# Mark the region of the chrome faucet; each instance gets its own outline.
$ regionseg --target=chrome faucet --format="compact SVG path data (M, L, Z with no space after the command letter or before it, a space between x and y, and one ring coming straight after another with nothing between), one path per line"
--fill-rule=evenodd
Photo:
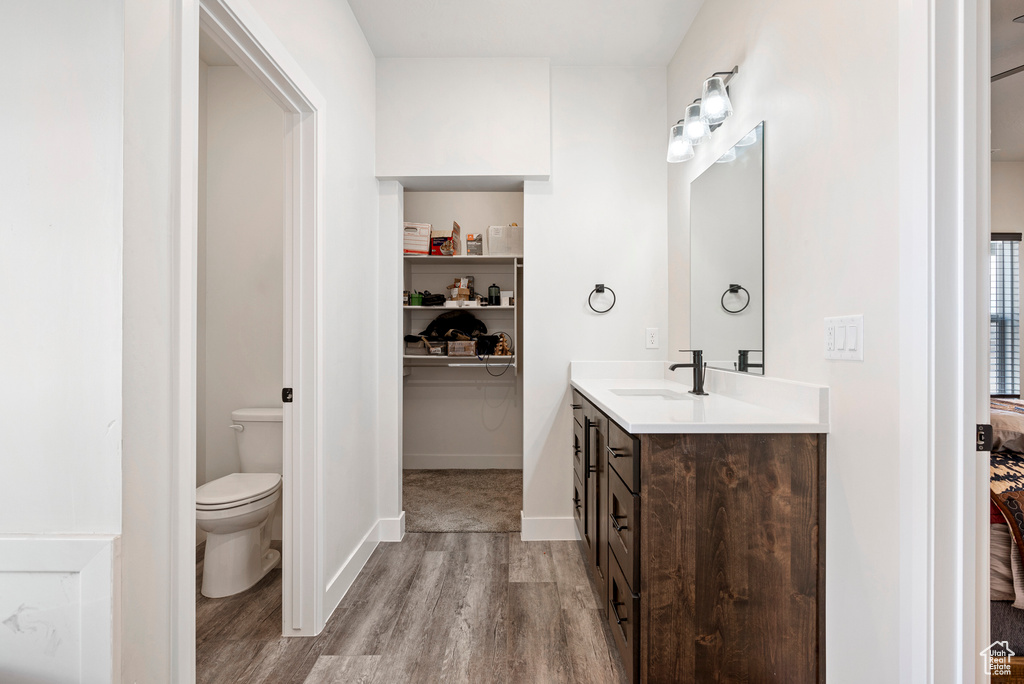
M702 396L708 395L704 390L704 382L705 370L702 358L703 354L702 350L680 350L680 352L688 352L692 354L692 363L686 364L671 364L668 370L673 371L679 368L693 368L693 380L691 394Z

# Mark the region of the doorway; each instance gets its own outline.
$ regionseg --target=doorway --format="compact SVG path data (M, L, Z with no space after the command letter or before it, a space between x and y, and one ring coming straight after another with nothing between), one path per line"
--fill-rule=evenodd
M175 665L179 673L195 672L196 461L196 381L197 275L199 35L201 29L284 111L283 280L283 385L279 399L283 415L282 557L282 635L311 637L323 629L324 615L321 525L322 493L320 489L322 404L318 379L322 376L321 267L324 138L317 127L324 100L249 5L233 0L204 0L181 5L181 150L177 232L175 236L175 329L172 427L175 456L172 475L175 509L171 517L175 560L172 573L174 652L178 655Z
M522 235L524 196L519 187L500 191L426 189L412 181L403 189L403 214L401 335L403 376L401 397L402 501L407 532L449 533L454 532L521 533L523 477L522 335L523 323L523 276Z

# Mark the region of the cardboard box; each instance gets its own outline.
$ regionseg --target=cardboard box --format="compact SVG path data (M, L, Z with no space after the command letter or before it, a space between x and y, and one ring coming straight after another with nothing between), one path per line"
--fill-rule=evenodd
M448 256L444 253L446 246L450 246L453 255L457 255L461 253L461 240L460 227L457 222L453 222L453 227L450 229L431 229L430 238L430 254L437 256Z
M430 250L431 224L411 223L406 222L403 228L403 247L404 253L411 254L428 254Z

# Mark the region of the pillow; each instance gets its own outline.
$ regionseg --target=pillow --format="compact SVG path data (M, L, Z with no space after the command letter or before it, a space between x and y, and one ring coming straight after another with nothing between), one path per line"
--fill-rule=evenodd
M990 525L990 600L1014 601L1016 597L1013 572L1011 568L1011 555L1020 556L1014 546L1008 525L1004 522Z
M1018 401L992 399L990 421L993 428L993 451L1012 451L1024 454L1024 406Z
M1010 562L1014 589L1016 597L1012 607L1024 610L1024 561L1022 561L1021 555L1015 544L1011 544Z

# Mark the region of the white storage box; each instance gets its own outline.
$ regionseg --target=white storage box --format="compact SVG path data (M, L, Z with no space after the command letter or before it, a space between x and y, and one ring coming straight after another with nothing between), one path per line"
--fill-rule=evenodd
M513 225L508 226L492 226L488 227L486 246L487 254L494 256L523 256L523 226Z
M403 251L408 254L421 254L425 255L429 254L431 241L431 224L415 223L410 223L406 222L404 226Z

